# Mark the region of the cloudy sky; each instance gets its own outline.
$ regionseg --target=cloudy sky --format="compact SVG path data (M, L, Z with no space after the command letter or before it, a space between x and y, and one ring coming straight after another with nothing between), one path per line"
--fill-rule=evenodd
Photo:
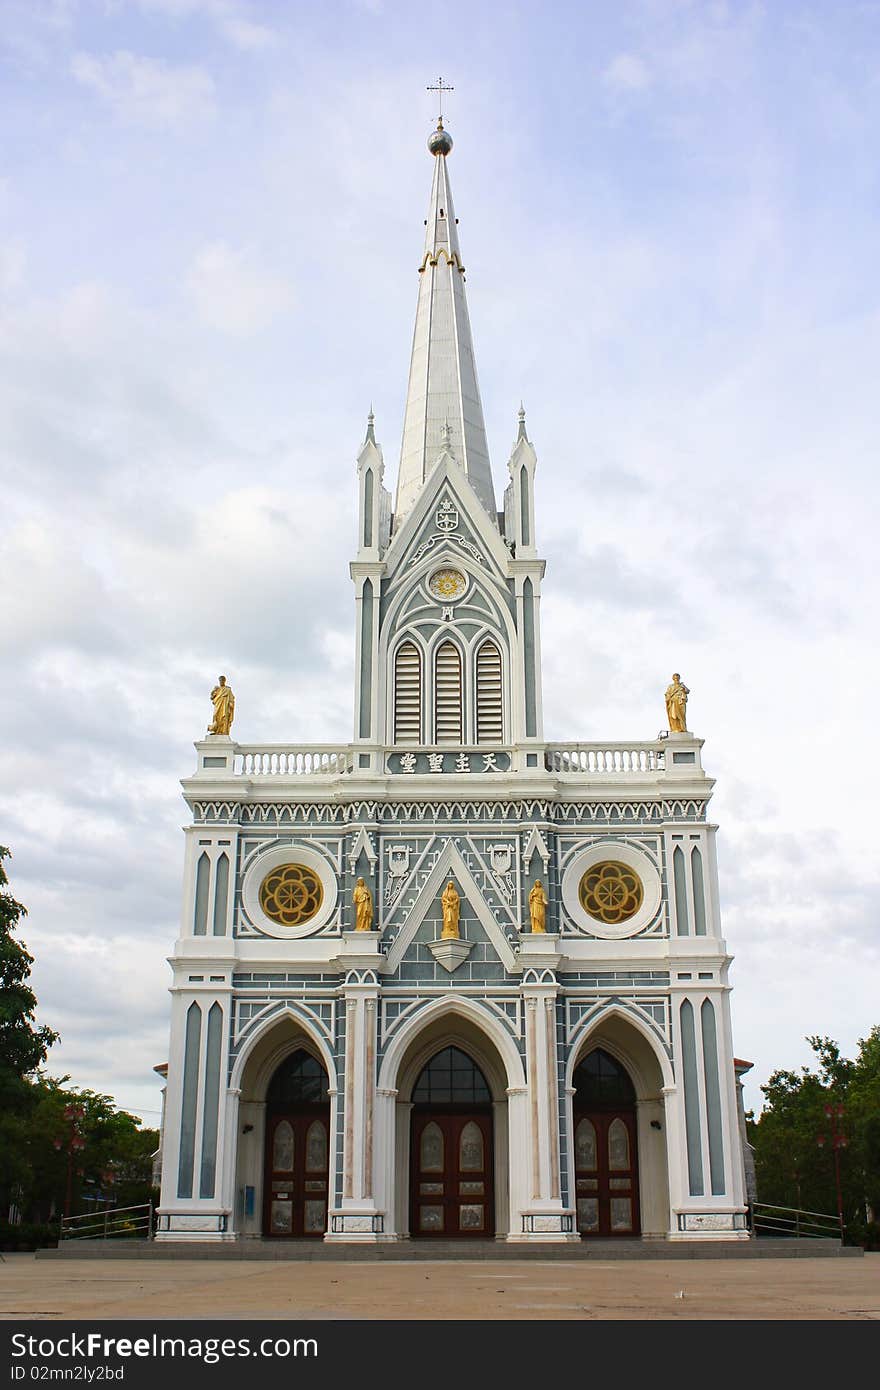
M735 1051L755 1062L748 1102L772 1069L808 1060L807 1033L831 1034L849 1051L879 1018L876 827L878 288L880 3L675 0L473 0L451 24L404 0L0 0L0 342L2 842L13 848L12 889L30 908L23 935L33 953L41 1019L63 1032L50 1065L155 1120L159 1102L152 1066L167 1057L167 957L177 932L185 812L177 780L190 773L217 671L227 672L237 694L236 734L244 741L346 741L352 722L354 463L371 401L394 483L431 162L425 146L436 102L424 89L443 72L455 149L450 161L495 478L500 491L521 397L539 456L539 542L548 562L542 617L548 738L653 738L663 723L662 692L674 668L691 687L690 718L716 786L725 933L733 955Z

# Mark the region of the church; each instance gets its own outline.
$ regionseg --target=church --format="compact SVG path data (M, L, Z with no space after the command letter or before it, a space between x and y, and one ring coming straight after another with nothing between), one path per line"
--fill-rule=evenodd
M187 830L180 935L175 948L158 1240L245 1240L577 1242L603 1240L730 1241L748 1239L730 1011L729 956L721 928L714 828L707 817L713 782L702 768L703 741L687 730L687 688L676 674L667 692L668 733L632 742L547 742L543 734L540 605L544 573L535 507L536 452L521 408L500 509L490 466L449 169L452 140L441 119L428 140L432 172L399 466L393 499L371 413L357 461L358 527L353 562L356 646L353 738L339 745L248 745L233 738L234 694L223 677L211 694L216 714L182 790L193 819Z

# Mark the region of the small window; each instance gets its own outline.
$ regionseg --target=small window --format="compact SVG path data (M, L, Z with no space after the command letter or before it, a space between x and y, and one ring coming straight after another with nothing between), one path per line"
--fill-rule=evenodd
M328 1097L327 1073L321 1063L303 1049L299 1049L279 1065L271 1080L266 1097L267 1105L296 1105L326 1101Z
M453 642L445 642L438 647L435 657L435 743L440 744L462 744L462 698L461 657L458 649Z
M437 1053L422 1071L413 1090L412 1098L413 1104L488 1103L492 1097L483 1074L470 1057L459 1049L450 1046Z
M503 738L502 687L502 665L501 652L494 641L487 639L479 648L476 659L476 742L481 743L501 743Z
M395 660L394 717L394 744L421 744L421 656L414 642L406 641L398 649Z
M602 1049L596 1048L577 1066L574 1077L578 1104L589 1111L606 1108L620 1108L634 1105L636 1100L633 1084L625 1068L614 1058Z
M294 1164L294 1134L292 1126L288 1120L282 1120L276 1127L274 1137L272 1166L274 1172L292 1172Z

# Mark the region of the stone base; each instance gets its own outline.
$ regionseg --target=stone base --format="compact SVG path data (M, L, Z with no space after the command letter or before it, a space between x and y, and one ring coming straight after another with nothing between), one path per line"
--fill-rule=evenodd
M384 1214L373 1211L355 1212L332 1212L330 1218L330 1228L324 1236L324 1242L341 1243L374 1243L395 1240L396 1236L384 1233Z
M337 959L340 967L345 970L376 970L384 958L380 948L380 933L374 930L366 931L347 930L342 932Z
M580 1242L581 1236L574 1228L573 1214L569 1212L549 1212L545 1211L521 1213L521 1230L510 1230L506 1237L507 1242L532 1243L567 1243Z
M672 1241L683 1240L749 1240L752 1236L745 1226L745 1212L677 1212L675 1228L669 1232L668 1239Z
M427 943L429 950L439 965L451 974L465 961L473 948L474 943L466 941L460 938L446 938Z
M217 1244L221 1243L234 1244L242 1238L235 1232L176 1230L156 1232L153 1239L157 1243L163 1244L170 1243L212 1243Z
M740 1231L731 1230L699 1231L671 1231L666 1238L668 1242L685 1242L702 1244L712 1242L731 1242L748 1241L752 1239L750 1233L744 1230Z

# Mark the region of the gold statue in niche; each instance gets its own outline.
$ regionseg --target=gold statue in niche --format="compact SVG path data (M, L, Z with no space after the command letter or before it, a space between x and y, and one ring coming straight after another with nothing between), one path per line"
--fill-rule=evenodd
M453 881L450 879L441 897L442 911L442 923L441 939L459 939L460 898Z
M541 880L537 878L529 894L529 905L532 933L546 933L546 910L549 903Z
M355 906L355 931L370 931L372 927L373 913L373 902L371 893L363 877L358 877L353 894L353 902Z
M681 681L679 673L673 673L672 682L665 691L665 701L669 728L671 732L686 732L686 708L689 690Z
M207 732L212 735L229 735L234 716L235 698L232 689L226 683L226 676L221 674L218 678L218 683L211 692L211 698L214 708L214 718Z

